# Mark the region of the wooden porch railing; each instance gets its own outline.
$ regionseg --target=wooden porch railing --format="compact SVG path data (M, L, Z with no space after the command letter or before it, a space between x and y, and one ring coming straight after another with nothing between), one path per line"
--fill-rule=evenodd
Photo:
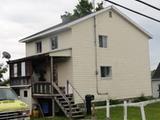
M87 110L86 105L86 101L85 100L76 89L72 84L73 83L70 83L67 79L67 94L69 94L69 88L71 87L73 92L75 92L79 97L82 101L83 105L82 103L80 107L83 108L84 113L86 114Z
M41 82L37 82L33 83L32 88L32 93L35 94L50 94L51 96L52 92L52 87L51 82L48 82L45 81Z
M22 77L15 77L10 79L10 84L11 86L20 85L27 85L31 84L31 81L30 76L26 76Z

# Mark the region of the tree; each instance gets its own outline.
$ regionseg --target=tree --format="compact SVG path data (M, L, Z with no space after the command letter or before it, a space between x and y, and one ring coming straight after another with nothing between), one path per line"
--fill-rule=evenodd
M5 79L4 80L4 75L7 71L7 67L8 69L7 65L5 65L1 63L0 64L0 82L4 81Z
M153 76L156 70L155 69L151 71L151 76Z
M104 9L103 4L103 2L99 3L97 3L96 11L98 11L102 9Z
M78 4L77 4L75 9L73 10L73 14L69 12L66 11L64 15L62 16L64 17L68 20L66 21L71 21L82 17L92 13L94 12L94 9L92 3L87 0L80 0ZM103 6L103 2L99 3L97 3L96 11L100 10L104 8Z
M79 4L75 6L77 7L72 11L74 11L73 15L75 18L79 18L92 13L93 8L92 3L91 3L87 0L83 0L79 1Z

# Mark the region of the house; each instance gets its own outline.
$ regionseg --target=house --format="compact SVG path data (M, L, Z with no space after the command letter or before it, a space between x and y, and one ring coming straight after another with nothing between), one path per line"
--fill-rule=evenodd
M160 98L160 62L157 68L152 76L152 94L154 98Z
M20 42L25 43L26 49L26 57L19 59L10 61L10 73L11 85L20 96L22 100L28 103L31 107L36 103L40 104L43 111L46 116L53 115L57 112L59 107L67 116L73 117L82 116L82 109L77 107L77 103L84 103L84 99L86 95L91 94L95 96L95 101L101 101L107 98L112 99L127 99L141 96L142 93L146 96L151 96L151 85L149 55L149 39L151 39L151 35L133 21L119 10L111 5L109 7L68 23L62 22L62 23L47 29L20 40ZM81 104L84 109L85 105Z

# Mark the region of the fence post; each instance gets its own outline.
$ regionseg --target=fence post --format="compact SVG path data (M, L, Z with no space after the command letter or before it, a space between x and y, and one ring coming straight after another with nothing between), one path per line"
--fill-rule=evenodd
M106 101L106 119L109 120L110 120L110 102L108 98Z
M140 107L142 120L146 120L145 111L144 110L144 106L142 102L140 106Z
M124 101L124 120L127 120L127 101Z

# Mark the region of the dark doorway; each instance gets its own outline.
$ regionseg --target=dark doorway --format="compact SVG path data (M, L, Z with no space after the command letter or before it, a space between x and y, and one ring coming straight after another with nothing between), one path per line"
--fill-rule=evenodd
M47 99L41 98L43 99L38 99L38 101L41 107L42 111L45 117L46 116L52 116L52 99Z
M58 86L58 67L56 63L53 63L53 82L57 84Z

